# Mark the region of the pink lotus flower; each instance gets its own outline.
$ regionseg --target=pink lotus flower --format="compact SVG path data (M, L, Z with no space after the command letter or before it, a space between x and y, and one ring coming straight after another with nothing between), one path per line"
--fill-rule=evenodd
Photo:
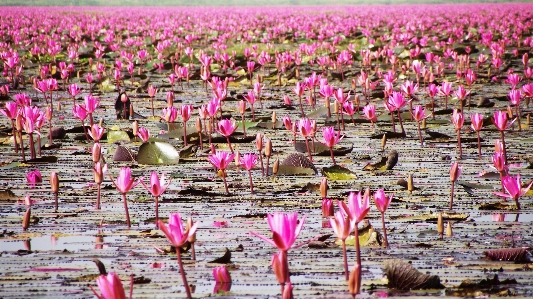
M388 247L388 243L387 234L384 217L384 214L393 198L394 194L390 195L389 197L385 195L385 193L383 189L378 189L374 194L374 201L376 205L381 214L382 226L383 234L384 238L383 245L384 247Z
M178 111L178 113L182 118L183 121L186 122L190 119L191 114L194 109L192 105L182 105Z
M367 120L371 121L372 125L373 129L374 128L374 124L377 120L376 111L376 106L371 104L369 104L364 107L363 106L363 111L364 115Z
M459 151L459 155L461 158L462 154L462 150L460 133L462 128L464 124L464 116L462 112L458 112L458 110L454 108L452 115L452 122L454 125L457 132L457 139Z
M471 128L477 133L478 145L478 154L481 159L481 145L480 132L483 126L483 115L479 113L475 113L477 114L472 114L470 115L471 123Z
M521 174L517 174L516 178L508 176L503 177L502 182L506 193L500 192L496 192L493 194L507 198L511 198L514 199L518 210L520 209L520 205L518 201L519 197L520 197L527 193L532 186L533 185L533 181L528 185L524 189L521 182L520 175Z
M226 267L227 266L218 266L220 267L215 267L213 270L213 276L215 280L216 283L230 283L232 282L231 277Z
M167 107L169 108L164 108L162 109L163 117L162 117L167 123L171 123L175 121L177 117L178 113L177 109L174 107Z
M97 185L98 190L97 195L97 199L95 207L95 209L99 210L100 208L101 188L101 183L103 182L105 175L107 171L107 164L102 163L100 162L96 162L93 168L94 176L94 180Z
M460 102L461 111L463 111L463 102L469 94L470 92L465 89L461 84L454 93L454 94L458 99Z
M90 136L94 141L94 142L98 142L100 141L102 137L104 132L104 128L102 128L98 125L100 124L94 124L91 126L91 130L88 133Z
M502 131L506 130L513 124L514 120L510 123L508 125L508 119L507 112L505 111L499 111L499 110L494 112L493 117L493 122L496 127L499 131Z
M253 91L248 91L246 95L243 96L246 101L250 104L251 108L252 116L252 120L255 121L255 115L254 104L256 101L257 100L255 95Z
M144 179L142 176L138 181L144 186L146 190L150 192L155 199L155 214L156 228L159 223L159 217L158 210L159 204L158 200L160 196L164 193L172 181L170 179L165 186L165 174L162 174L160 178L157 173L155 171L151 173L150 180L150 184L149 186L144 183Z
M336 165L335 158L334 160L333 148L344 136L340 136L340 132L336 132L334 127L325 127L322 129L323 141L324 139L323 144L330 148L330 154L334 165Z
M389 197L385 195L385 193L383 189L378 189L374 194L374 201L376 205L376 206L381 213L384 213L387 209L394 195L395 194L393 194Z
M505 173L508 171L508 167L505 162L505 159L502 152L495 152L492 157L491 160L493 164L495 169L499 172L501 172Z
M109 175L113 183L117 189L122 194L123 198L124 206L127 222L128 227L131 227L129 213L127 204L126 193L137 185L139 181L134 180L131 174L131 169L128 167L121 167L120 171L116 181L114 179L112 175Z
M148 141L150 137L150 133L148 129L144 127L140 127L138 130L137 135L143 142L147 142Z
M97 109L99 105L99 99L94 97L90 95L86 97L84 101L85 102L85 106L84 107L88 114L92 114Z
M251 234L258 237L276 247L283 252L287 251L293 246L296 239L300 233L305 222L305 216L302 217L302 219L298 220L298 213L297 212L290 214L281 213L267 214L267 221L273 234L273 238L271 239L257 233L250 231Z
M327 198L323 198L322 203L322 216L325 217L333 216L334 215L333 210L334 212L333 205L333 200Z
M343 256L344 268L346 280L348 280L348 276L349 276L347 259L346 248L346 240L350 235L351 232L354 228L354 223L350 221L349 217L348 217L340 211L336 211L334 219L329 219L330 224L338 238L342 241Z
M4 106L5 109L0 109L0 113L1 113L9 119L11 120L15 119L18 113L18 106L16 102L6 102Z
M226 137L227 142L232 153L233 153L233 149L230 141L229 136L235 132L237 128L236 122L227 119L223 119L218 122L218 128L216 128L216 131L220 134Z
M157 93L158 89L154 87L154 86L150 84L148 87L147 91L150 98L151 98L155 97L156 93Z
M172 245L176 248L176 252L181 275L183 283L187 296L187 298L192 299L191 293L186 277L181 257L181 251L179 248L183 246L189 239L190 237L194 236L198 226L198 222L192 224L188 229L184 227L179 213L170 213L169 217L168 226L161 220L158 221L158 225Z
M483 119L484 119L483 115L479 113L475 113L470 115L471 123L471 128L475 131L479 132L482 129L483 125Z
M103 298L106 299L126 299L124 288L120 279L116 273L112 272L105 275L100 275L97 279L97 283Z
M208 159L211 164L222 171L222 175L226 192L226 194L229 194L226 179L226 173L225 171L229 165L230 165L233 160L235 156L235 154L222 151L218 151L214 154L208 155Z
M308 137L313 137L314 131L314 129L316 125L316 121L312 120L310 120L307 118L301 118L298 122L297 124L301 135L303 136L305 140L306 146L308 152L308 156L310 161L314 161L312 159L311 151L309 146Z
M160 178L155 170L153 171L150 176L150 184L148 185L147 186L144 182L144 177L140 177L139 181L145 188L148 191L156 198L161 196L166 190L172 181L170 179L166 185L165 184L166 180L165 178L165 174L162 174Z
M87 117L87 111L83 105L79 105L77 104L72 108L72 112L74 116L78 119L82 121Z
M164 221L159 220L159 227L165 235L169 241L174 247L178 248L182 246L186 243L190 236L196 232L198 226L198 222L196 222L186 231L184 227L179 213L170 213L169 218L168 225L163 222Z
M139 182L132 178L131 169L128 167L122 167L120 170L119 175L116 181L114 179L112 175L110 175L110 177L113 183L117 189L121 194L125 194L135 187Z
M35 186L35 184L40 183L42 183L42 176L38 169L34 169L36 170L31 171L26 174L27 183L31 186Z
M370 193L369 189L367 189L362 197L362 192L350 192L348 199L348 206L342 201L338 201L338 204L342 212L349 217L354 226L355 226L361 221L365 218L370 209L369 203Z

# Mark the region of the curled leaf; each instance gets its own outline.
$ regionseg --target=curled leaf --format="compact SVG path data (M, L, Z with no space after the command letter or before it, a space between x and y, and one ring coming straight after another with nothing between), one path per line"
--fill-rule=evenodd
M415 269L411 264L398 259L392 259L394 260L389 260L384 263L384 271L388 279L388 288L395 288L399 290L407 290L430 289L440 289L444 288L440 281L439 277L435 275L424 274Z
M524 262L528 261L527 255L528 255L526 248L505 248L501 249L486 250L484 253L490 260L495 261L507 261L520 262Z

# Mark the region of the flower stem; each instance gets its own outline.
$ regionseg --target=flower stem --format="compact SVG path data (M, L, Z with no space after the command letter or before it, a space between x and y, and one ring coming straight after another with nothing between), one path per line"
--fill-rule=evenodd
M361 264L360 245L359 240L358 223L357 224L356 222L354 234L355 240L356 260L357 264L361 269ZM362 277L361 278L361 274L360 270L357 278L356 278L358 282L357 283L358 289L356 290L355 291L356 294L360 293L360 288Z
M242 116L242 122L241 120L242 124L243 132L245 139L246 137L246 133L245 122L245 118L243 113Z
M458 145L459 153L459 157L462 157L462 150L461 139L460 130L457 130L457 137Z
M225 188L226 195L230 194L229 193L226 179L226 174L224 169L223 174L223 180Z
M309 159L312 163L312 160L313 162L310 149L309 144L307 137L303 137L305 138L305 141L308 153Z
M59 211L58 210L58 192L54 192L53 194L54 196L55 208L55 212Z
M269 160L270 156L266 156L266 166L265 168L267 178L269 174Z
M420 141L421 146L423 146L423 141L422 137L421 132L420 122L417 122L418 128L419 139Z
M504 135L504 131L502 131L504 130L500 131L501 139L502 149L503 147L504 161L506 165L507 163L507 155L505 142Z
M36 158L35 147L33 137L33 133L30 133L29 136L30 151L31 159L35 159Z
M258 150L258 154L260 161L262 173L262 176L266 175L265 174L264 168L263 159L262 155L261 150Z
M123 200L126 217L127 223L128 228L132 227L131 226L129 213L127 203L126 195L125 193L121 194L123 195Z
M227 142L231 151L232 155L234 152L230 141L229 136L226 136Z
M454 190L454 186L455 182L453 180L451 183L450 201L449 209L452 210L453 208L453 202Z
M183 127L183 132L184 146L187 146L187 139L186 126L186 122L184 122Z
M251 194L255 193L254 192L253 188L253 184L251 172L252 171L248 170L249 179L250 189Z
M151 97L151 105L152 117L156 116L155 115L154 112L154 108L153 97Z
M159 204L158 199L160 197L156 196L155 199L155 218L156 228L158 228L159 217L158 216L158 208Z
M390 111L392 127L392 130L395 134L396 132L396 131L394 119L394 115L393 111Z
M349 279L349 274L347 261L347 257L346 244L345 240L342 240L343 257L344 263L345 278L347 282Z
M481 146L480 133L481 132L477 131L477 135L478 147L478 155L480 159L482 157L481 150Z
M190 299L192 298L189 286L187 282L186 276L184 270L183 264L182 262L180 248L176 248L177 253L176 253L182 279L188 299Z
M386 227L385 223L384 212L382 212L381 215L382 226L383 234L384 238L383 247L387 248L388 247L388 243Z
M100 200L101 198L101 184L97 184L97 199L95 208L96 210L100 210L101 208Z
M15 153L18 153L19 148L18 147L17 135L15 126L14 119L11 119L12 127L12 133L14 140L14 145Z
M302 97L300 96L297 98L299 99L299 103L301 112L301 117L305 117L305 114L303 108L302 101Z
M401 116L400 111L398 108L397 113L400 125L402 132L403 135L405 135L405 132Z
M333 151L333 147L328 148L330 149L330 153L332 160L333 164L336 165L336 160L335 162Z
M521 132L521 126L520 109L520 105L519 102L516 106L516 111L518 126L518 131Z
M23 162L26 162L25 153L24 145L23 142L22 133L21 131L19 132L20 138L20 145L22 157Z

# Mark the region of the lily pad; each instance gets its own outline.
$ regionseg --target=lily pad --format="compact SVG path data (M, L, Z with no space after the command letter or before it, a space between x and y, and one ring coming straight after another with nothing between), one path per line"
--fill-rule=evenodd
M127 132L123 131L108 131L107 134L107 142L110 143L114 143L118 141L130 141L130 138Z
M334 165L330 167L324 167L322 170L323 173L328 179L333 180L345 180L356 179L357 175L353 172L346 168L338 165Z
M388 279L388 288L395 288L399 290L407 290L430 289L440 289L444 288L440 281L439 277L435 275L425 274L421 273L410 264L399 259L395 259L386 261L383 267Z
M171 165L178 164L180 155L178 151L170 144L165 142L148 142L141 145L138 153L137 160L139 164L154 165Z
M288 165L279 165L278 171L275 175L314 175L316 174L314 170L310 168L301 167Z

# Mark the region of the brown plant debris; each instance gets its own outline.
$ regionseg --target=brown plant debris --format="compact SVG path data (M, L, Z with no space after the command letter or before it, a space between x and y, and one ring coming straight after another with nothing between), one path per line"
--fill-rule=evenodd
M389 260L384 263L384 271L388 279L388 288L395 288L399 290L407 290L430 289L440 289L444 288L440 281L439 277L435 275L423 274L413 267L410 263L397 259Z
M503 248L501 249L494 249L485 251L484 253L486 257L493 261L503 261L524 262L528 262L528 252L526 248Z

